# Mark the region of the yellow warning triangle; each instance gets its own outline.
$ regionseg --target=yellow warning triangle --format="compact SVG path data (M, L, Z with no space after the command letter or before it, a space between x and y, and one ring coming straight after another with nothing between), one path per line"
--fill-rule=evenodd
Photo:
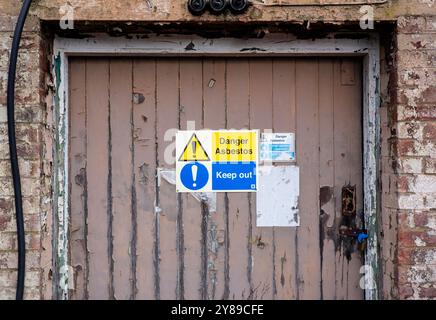
M198 138L195 133L193 135L189 141L184 149L184 150L179 159L179 161L210 161L210 159Z

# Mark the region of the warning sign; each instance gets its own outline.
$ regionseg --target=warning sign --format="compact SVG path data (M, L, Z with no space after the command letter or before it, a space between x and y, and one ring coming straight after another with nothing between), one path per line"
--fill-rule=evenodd
M198 138L196 134L194 133L189 141L186 145L184 150L179 159L179 161L210 161L210 159Z
M260 161L283 162L295 162L296 158L295 145L295 133L263 133L261 137L260 144Z
M257 132L249 131L232 132L218 131L213 133L213 161L218 162L247 162L256 161L257 157Z
M257 191L258 164L258 132L253 130L221 130L217 131L205 130L197 131L178 131L176 138L176 152L178 159L176 167L176 182L177 192L253 192Z

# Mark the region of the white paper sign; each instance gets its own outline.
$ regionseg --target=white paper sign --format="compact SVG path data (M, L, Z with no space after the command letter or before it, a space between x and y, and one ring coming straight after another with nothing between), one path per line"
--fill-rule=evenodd
M259 189L257 195L257 227L295 227L300 225L299 212L299 176L300 172L298 166L261 166L259 169Z
M293 162L296 160L295 143L295 133L263 133L261 137L260 146L260 161L279 162Z

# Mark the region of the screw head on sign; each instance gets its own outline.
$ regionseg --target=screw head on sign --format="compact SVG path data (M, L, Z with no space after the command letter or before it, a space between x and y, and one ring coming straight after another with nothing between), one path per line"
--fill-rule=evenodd
M210 0L209 4L211 12L215 14L219 14L223 12L226 8L228 0Z
M249 2L248 0L230 0L230 9L233 13L238 14L242 13L243 12L248 8Z
M188 3L188 8L190 12L194 15L200 15L204 13L206 9L207 4L207 0L189 0Z

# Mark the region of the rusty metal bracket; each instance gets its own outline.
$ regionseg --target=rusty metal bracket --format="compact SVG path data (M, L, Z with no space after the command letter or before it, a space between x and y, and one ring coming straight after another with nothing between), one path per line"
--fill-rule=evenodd
M356 204L357 200L356 191L356 186L347 185L342 188L342 215L345 216L352 217L356 216Z

